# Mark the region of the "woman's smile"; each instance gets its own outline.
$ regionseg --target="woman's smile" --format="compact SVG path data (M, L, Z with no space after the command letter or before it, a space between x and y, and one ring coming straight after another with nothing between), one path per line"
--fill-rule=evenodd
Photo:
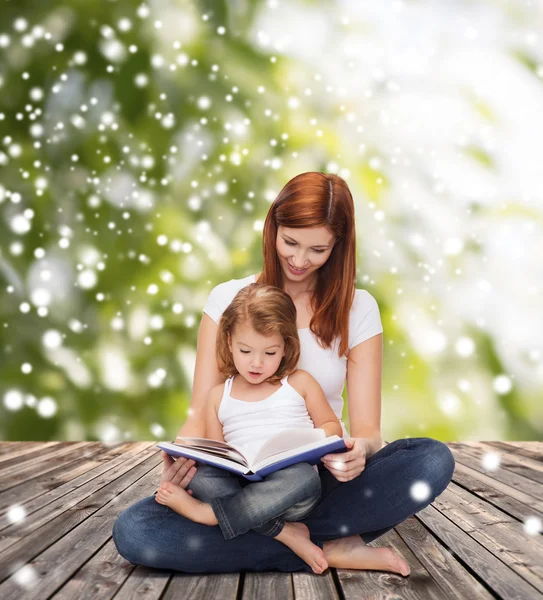
M302 269L298 269L294 268L287 260L287 262L290 272L296 275L300 275L304 273L308 270L309 267Z

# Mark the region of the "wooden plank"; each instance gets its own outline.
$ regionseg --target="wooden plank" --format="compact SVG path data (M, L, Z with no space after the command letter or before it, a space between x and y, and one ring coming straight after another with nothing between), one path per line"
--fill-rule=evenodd
M416 515L436 537L440 539L458 557L497 595L508 600L541 600L543 596L540 592L519 575L505 566L505 564L438 510L432 504L421 511Z
M42 599L49 596L66 583L75 572L104 544L111 538L112 526L119 512L141 498L151 494L156 488L156 483L162 471L160 455L156 454L121 478L111 483L106 505L97 510L96 505L88 505L84 510L92 510L91 516L86 515L85 520L35 558L29 562L29 558L36 555L29 546L15 560L19 565L27 561L26 569L33 569L35 586L25 592L25 599ZM4 600L21 600L21 588L17 581L17 571L0 585L0 597ZM50 527L46 526L36 533L34 539L38 540ZM47 532L56 536L56 531L54 527ZM1 556L0 564L3 569L4 560ZM77 512L77 508L71 510L66 512ZM107 498L103 494L101 503Z
M46 514L42 514L38 511L28 519L12 526L13 530L6 530L0 541L3 548L0 554L0 581L10 573L17 563L26 562L84 521L109 502L115 503L116 496L147 473L160 461L159 453L147 451L117 469L112 470L74 492L69 502L66 497L59 499L53 513L48 506ZM133 501L138 500L136 487L133 492ZM160 473L155 481L160 479Z
M96 477L120 464L146 449L151 448L154 444L146 442L130 442L108 449L105 445L98 452L62 466L55 470L0 493L0 532L12 523L7 519L7 507L14 504L23 505L27 516L38 510L43 508L48 504L66 494L91 481ZM106 451L102 455L101 451Z
M5 442L4 446L0 448L0 470L4 466L7 461L11 461L15 458L24 456L35 452L38 448L42 451L48 447L54 446L59 444L58 440L48 442ZM21 462L24 460L21 457Z
M509 486L523 492L526 496L531 498L528 504L536 510L541 510L539 498L541 497L541 485L529 479L505 469L498 468L496 471L486 471L483 467L479 458L473 455L465 449L451 448L456 462L463 464L483 474L490 474L492 478Z
M132 571L118 592L115 596L115 600L159 600L171 577L170 572L150 568L141 566L137 566Z
M543 441L508 441L508 443L518 448L524 448L532 450L532 451L540 453L543 458Z
M292 580L294 592L294 596L296 600L339 600L339 596L333 576L334 569L328 569L324 574L318 575L311 573L292 573Z
M37 453L25 463L21 465L15 464L5 469L2 469L0 481L0 491L4 490L19 484L32 478L39 474L50 472L58 466L79 458L100 445L100 442L63 442L55 446L47 449L43 452Z
M38 444L31 452L23 452L23 455L19 457L15 454L10 454L6 456L6 460L0 464L0 471L2 478L7 477L23 468L26 468L46 461L52 456L65 453L74 448L75 445L81 446L90 444L92 442L47 442L42 445Z
M543 520L543 502L533 502L532 497L494 479L488 475L486 475L457 462L453 482L495 506L515 518L523 521L530 516L536 516ZM542 511L535 510L534 506L541 506Z
M522 524L493 506L488 504L462 488L452 483L434 502L434 506L447 517L498 558L513 571L523 577L537 589L543 592L543 535L531 536L524 532Z
M216 598L222 600L236 600L241 579L240 574L235 573L200 575L188 575L177 573L172 577L166 590L162 598L164 600L208 600Z
M411 517L394 528L396 531L445 593L450 599L464 600L468 597L480 600L487 600L494 598L479 581L456 560L453 556L424 526L416 517Z
M391 530L369 545L377 547L390 547L405 558L411 569L410 575L406 577L389 572L339 569L337 571L339 582L345 600L357 599L388 600L392 598L401 598L407 600L445 600L447 596L421 563L395 531Z
M540 484L543 484L543 462L535 460L519 455L515 455L507 451L499 450L483 443L477 443L473 442L468 446L461 445L460 448L466 448L469 455L481 461L484 455L490 453L498 454L500 458L500 469L506 469Z
M500 449L509 452L514 452L515 455L521 455L543 463L543 450L538 450L533 442L528 443L521 446L510 442L491 441L490 441L484 443L499 450Z
M112 598L134 568L134 566L119 555L112 538L89 561L85 563L79 571L53 596L54 600L107 600Z
M294 593L291 574L278 572L263 572L261 573L247 573L244 578L243 587L242 600L252 600L256 598L268 599L281 598L281 600L294 600ZM234 600L234 595L231 600Z

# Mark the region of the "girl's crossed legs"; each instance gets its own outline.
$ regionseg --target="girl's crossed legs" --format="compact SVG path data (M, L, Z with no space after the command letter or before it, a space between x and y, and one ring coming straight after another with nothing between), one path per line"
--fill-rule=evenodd
M319 474L309 463L299 463L270 474L262 481L250 482L235 474L209 465L200 464L188 488L192 491L192 496L182 488L168 483L162 484L156 496L157 502L167 505L178 513L194 521L207 525L219 525L225 539L231 539L252 530L262 535L272 537L285 544L313 568L314 573L322 573L328 566L321 548L311 542L307 526L293 521L299 521L309 514L319 501L321 493L321 483Z

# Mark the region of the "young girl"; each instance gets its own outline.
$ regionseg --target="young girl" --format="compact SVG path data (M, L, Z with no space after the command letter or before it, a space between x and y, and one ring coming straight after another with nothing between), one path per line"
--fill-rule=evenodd
M296 320L296 308L290 296L278 288L256 283L241 289L221 316L217 338L217 357L220 370L228 379L211 390L206 421L207 437L240 446L248 455L254 455L270 435L287 429L300 428L320 428L324 437L343 434L340 424L317 381L306 371L296 370L300 349ZM297 522L307 516L320 499L321 488L318 470L307 463L299 463L268 475L263 481L250 483L234 474L208 465L200 465L189 486L190 492L169 482L162 483L157 493L156 500L195 522L219 526L225 538L230 539L252 529L264 535L271 536L288 546L309 565L315 573L322 573L328 566L322 550L311 542L307 526Z

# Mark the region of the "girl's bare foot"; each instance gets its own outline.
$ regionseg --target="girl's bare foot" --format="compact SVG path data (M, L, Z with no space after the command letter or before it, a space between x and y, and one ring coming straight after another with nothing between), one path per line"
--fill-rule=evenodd
M328 563L322 550L317 546L311 542L309 531L306 525L298 522L286 522L282 530L279 535L275 536L276 539L286 545L309 565L315 573L320 574L328 568Z
M332 567L349 569L389 571L406 576L410 574L410 568L408 563L390 548L376 548L367 546L360 537L355 535L335 540L324 542L324 555L328 563Z
M163 482L160 486L154 499L159 503L167 506L179 514L186 517L192 521L208 525L217 525L218 523L211 505L200 501L194 498L184 489L175 485L171 482Z

